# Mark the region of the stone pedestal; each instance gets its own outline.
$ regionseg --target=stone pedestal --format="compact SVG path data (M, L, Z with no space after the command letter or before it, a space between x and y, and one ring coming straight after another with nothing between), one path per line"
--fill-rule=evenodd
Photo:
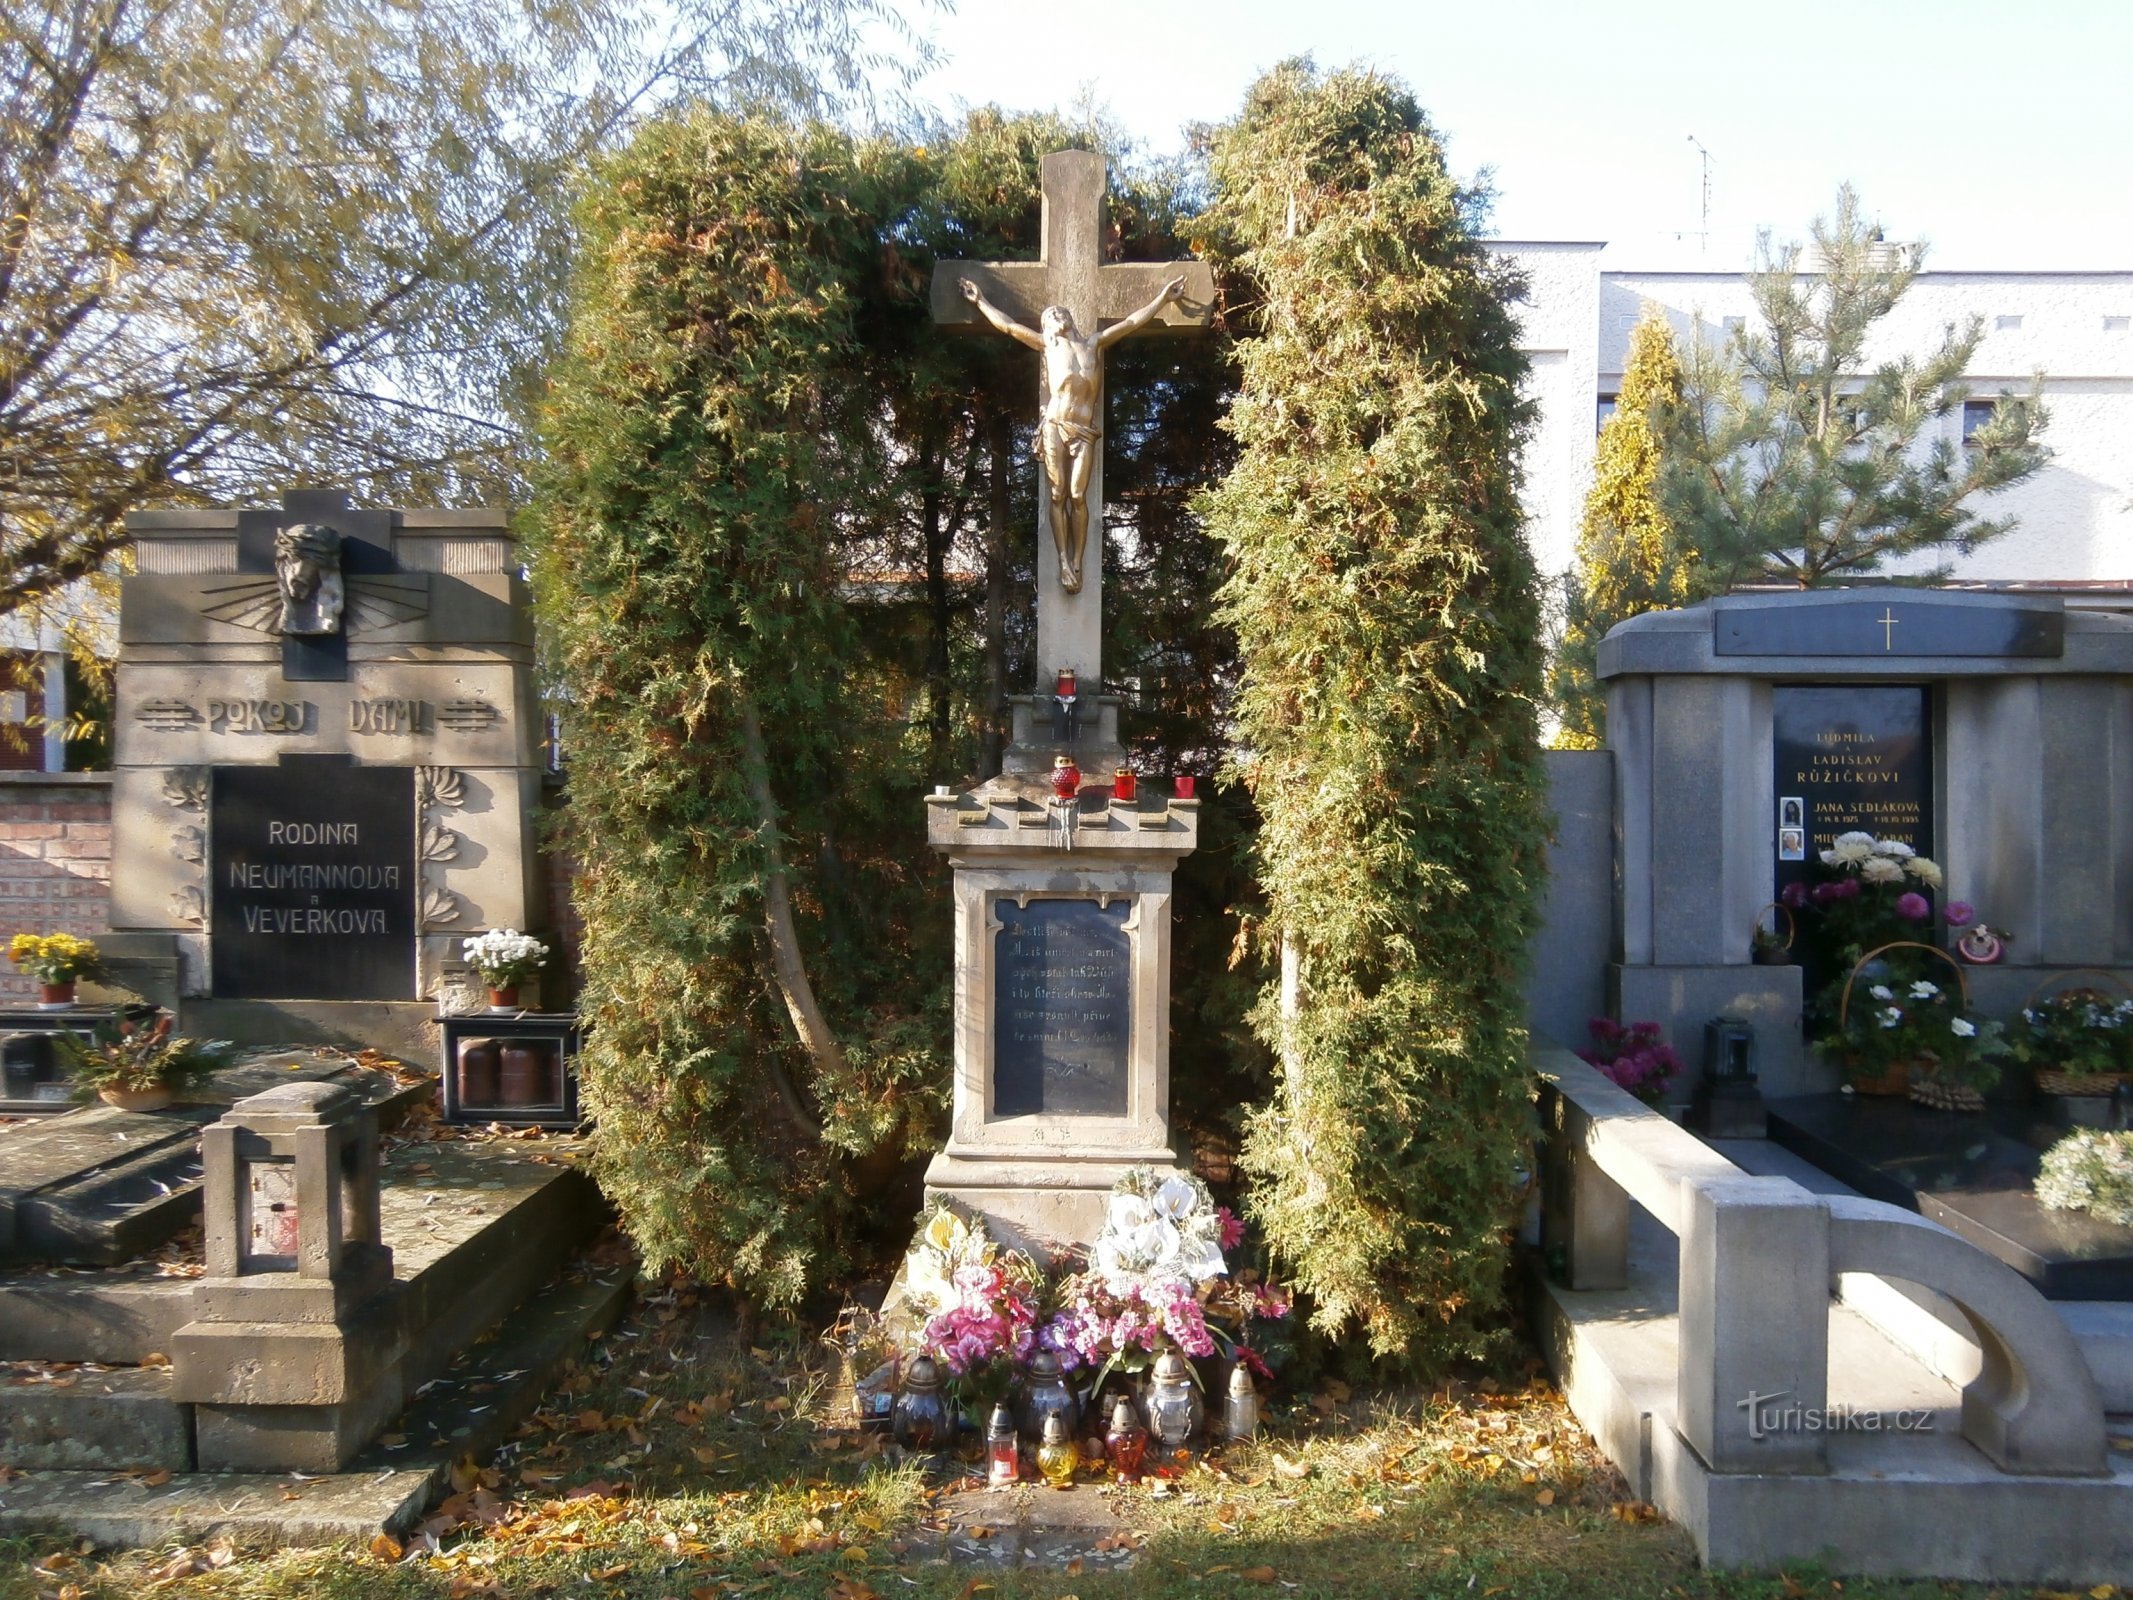
M337 1470L397 1408L395 1320L386 1301L393 1284L391 1251L380 1242L376 1113L337 1084L287 1084L240 1102L202 1134L206 1274L193 1289L193 1320L178 1329L172 1341L173 1398L195 1405L200 1466L227 1470Z
M1064 805L1036 787L1034 758L973 794L933 796L928 803L928 840L954 867L956 932L956 1072L951 1140L926 1173L928 1201L946 1197L984 1218L995 1239L1040 1254L1094 1237L1112 1184L1135 1166L1173 1167L1168 1105L1169 925L1172 869L1196 844L1198 802L1152 798L1121 805L1096 792Z

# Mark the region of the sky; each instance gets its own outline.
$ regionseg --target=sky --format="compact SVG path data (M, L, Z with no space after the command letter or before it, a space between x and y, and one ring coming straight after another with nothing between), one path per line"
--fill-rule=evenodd
M1752 4L1739 0L1453 0L1067 0L956 0L955 10L906 13L946 59L911 90L917 100L950 112L969 104L1070 111L1092 101L1154 155L1182 150L1188 125L1233 117L1255 76L1289 55L1311 54L1322 68L1361 63L1406 81L1434 121L1462 180L1486 172L1497 193L1493 229L1502 239L1607 241L1609 268L1736 268L1752 264L1758 229L1798 240L1849 180L1892 240L1927 240L1929 269L2133 269L2133 212L2127 174L2133 139L2133 0L1790 0ZM1705 222L1701 146L1709 155L1710 200Z

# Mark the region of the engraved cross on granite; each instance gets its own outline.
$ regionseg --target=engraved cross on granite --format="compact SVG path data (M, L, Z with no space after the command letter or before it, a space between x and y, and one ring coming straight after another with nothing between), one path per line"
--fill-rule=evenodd
M935 266L930 307L935 321L951 326L995 329L1040 352L1040 466L1046 492L1039 496L1038 623L1038 692L1048 691L1061 671L1074 671L1084 695L1095 693L1102 683L1100 638L1102 547L1102 348L1133 332L1196 333L1208 326L1214 294L1211 269L1201 262L1109 263L1102 261L1105 160L1095 152L1063 151L1042 158L1041 260L1035 262L942 261Z

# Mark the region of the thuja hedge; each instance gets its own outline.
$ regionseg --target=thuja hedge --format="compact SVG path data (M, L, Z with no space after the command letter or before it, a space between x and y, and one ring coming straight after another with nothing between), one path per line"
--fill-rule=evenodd
M706 113L656 123L590 180L580 214L583 253L568 344L545 415L547 467L534 560L542 607L570 703L569 844L581 865L575 891L584 926L585 1101L601 1127L596 1169L649 1262L728 1278L761 1299L790 1300L838 1257L867 1184L858 1163L921 1142L947 1073L939 1051L942 959L913 959L909 872L892 861L841 858L828 889L817 861L852 806L889 787L919 793L922 773L903 762L897 731L853 703L870 688L830 528L874 476L857 396L856 284L869 280L880 252L876 221L912 183L906 154L820 129ZM844 924L838 959L803 966L796 994L791 960Z
M1243 383L1229 420L1241 459L1204 508L1231 561L1222 603L1244 660L1237 767L1263 818L1257 849L1268 926L1286 947L1288 981L1268 984L1255 1020L1279 1059L1276 1091L1252 1116L1244 1157L1255 1215L1330 1332L1361 1324L1374 1350L1432 1364L1481 1349L1500 1299L1518 1167L1529 1120L1520 974L1540 876L1545 824L1535 705L1541 669L1536 581L1522 535L1513 453L1529 421L1506 278L1477 241L1480 199L1451 181L1439 141L1414 101L1387 79L1290 63L1265 77L1212 146L1211 232L1253 288L1249 325L1236 348Z

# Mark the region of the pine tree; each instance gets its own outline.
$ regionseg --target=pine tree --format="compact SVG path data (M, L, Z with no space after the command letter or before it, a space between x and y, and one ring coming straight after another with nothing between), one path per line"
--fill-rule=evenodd
M1261 808L1258 868L1286 979L1265 989L1254 1022L1279 1059L1274 1096L1251 1116L1244 1155L1254 1214L1330 1333L1362 1325L1374 1351L1431 1364L1482 1348L1501 1297L1508 1233L1529 1119L1520 974L1542 863L1544 825L1535 704L1541 680L1537 586L1522 534L1513 458L1530 420L1518 390L1526 369L1506 300L1513 284L1481 247L1482 199L1452 182L1438 138L1410 94L1386 78L1289 62L1257 83L1239 119L1212 134L1210 228L1233 255L1249 326L1238 350L1242 387L1228 422L1240 460L1203 508L1232 565L1222 600L1244 663L1236 770Z
M1949 439L1946 418L1959 416L1970 392L1961 380L1984 334L1981 317L1947 328L1938 346L1922 357L1902 356L1869 365L1876 331L1913 283L1920 257L1885 243L1848 186L1839 191L1834 216L1814 222L1815 271L1802 272L1800 246L1762 247L1762 268L1750 277L1757 315L1720 350L1697 344L1691 355L1682 404L1667 438L1662 501L1682 548L1699 555L1698 597L1754 581L1791 582L1806 587L1876 571L1889 560L1950 550L1965 554L2011 527L2013 519L1981 517L1964 502L2033 475L2048 455L2035 438L2046 420L2035 386L2025 399L2003 395L1990 420L1964 443Z
M1585 501L1574 569L1567 598L1564 636L1550 671L1550 696L1561 722L1556 744L1562 748L1598 748L1604 736L1605 700L1594 675L1597 644L1615 624L1644 612L1688 603L1696 554L1676 540L1659 499L1663 438L1681 399L1683 375L1671 332L1663 316L1645 317L1634 330L1614 412L1598 434L1593 483Z

